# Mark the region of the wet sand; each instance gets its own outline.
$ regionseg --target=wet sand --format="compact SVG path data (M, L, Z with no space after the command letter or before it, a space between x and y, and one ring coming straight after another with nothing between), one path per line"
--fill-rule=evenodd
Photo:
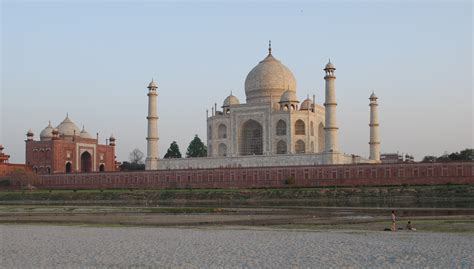
M474 234L464 234L417 232L395 232L318 231L239 227L168 228L144 227L92 227L70 226L20 225L2 224L0 228L1 236L1 259L0 268L106 268L117 267L154 268L158 267L189 268L331 268L345 267L364 268L370 267L387 268L472 268L474 264Z

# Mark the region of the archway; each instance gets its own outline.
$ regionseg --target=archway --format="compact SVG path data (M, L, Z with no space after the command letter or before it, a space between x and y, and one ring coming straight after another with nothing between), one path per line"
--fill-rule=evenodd
M286 122L284 120L280 120L277 122L276 129L276 134L277 136L281 136L286 135Z
M277 154L286 154L287 152L287 143L285 141L281 140L277 143Z
M325 136L324 127L322 123L320 123L318 129L318 152L323 152L324 150Z
M86 151L81 156L81 172L91 172L92 162L92 158L90 153Z
M218 155L221 156L227 156L227 147L224 143L220 143L222 144L219 144L218 149Z
M65 168L65 172L67 173L71 173L72 171L72 166L70 162L67 162Z
M105 165L104 164L100 164L99 169L100 172L104 172L105 170Z
M218 128L218 137L219 139L223 139L227 138L227 128L225 124L220 124Z
M295 151L297 154L304 153L305 153L305 142L302 140L298 140L296 143L295 147Z
M261 124L254 120L247 120L242 126L240 132L239 144L240 146L240 155L263 155L263 129Z
M305 135L305 123L301 120L297 120L295 123L295 134L298 135Z

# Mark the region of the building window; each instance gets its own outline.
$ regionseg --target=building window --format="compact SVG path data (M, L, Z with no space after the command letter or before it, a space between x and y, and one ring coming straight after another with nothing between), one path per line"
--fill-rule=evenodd
M287 152L287 143L285 141L281 140L277 143L277 154L286 154Z
M305 142L302 140L298 140L295 145L295 151L297 154L301 153L305 153Z
M295 124L295 134L298 135L305 135L305 123L301 120L297 120Z
M226 144L222 143L220 145L219 143L218 150L218 155L223 157L227 156L227 148Z
M219 139L223 139L227 138L227 128L225 124L220 124L218 128L218 137Z
M65 172L67 173L71 173L72 171L72 166L70 162L67 162L65 168Z
M285 121L281 120L280 119L277 123L276 128L276 134L277 136L281 136L286 135L286 125Z
M102 163L99 167L99 171L102 172L106 171L105 170L105 165L103 164Z

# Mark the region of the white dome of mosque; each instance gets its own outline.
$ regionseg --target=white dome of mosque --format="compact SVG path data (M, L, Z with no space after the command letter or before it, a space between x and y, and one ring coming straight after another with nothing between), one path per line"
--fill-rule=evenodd
M70 120L68 116L66 116L66 117L57 127L58 130L60 135L62 135L71 136L75 134L78 135L80 134L80 129Z
M286 90L281 97L280 102L299 102L294 91Z
M248 104L249 103L262 103L269 102L271 97L278 99L279 96L284 92L288 90L296 93L296 79L291 71L271 54L271 48L270 46L268 56L250 71L245 80L245 91Z
M303 101L300 107L300 110L311 110L312 108L313 102L309 97Z
M53 137L52 133L53 129L53 125L52 127L51 122L49 122L48 126L43 129L40 134L40 140L49 140Z
M235 97L232 93L224 100L222 108L223 107L227 107L235 105L239 105L240 103L240 102L237 97Z
M80 137L83 138L92 138L92 136L86 131L84 125L80 133Z

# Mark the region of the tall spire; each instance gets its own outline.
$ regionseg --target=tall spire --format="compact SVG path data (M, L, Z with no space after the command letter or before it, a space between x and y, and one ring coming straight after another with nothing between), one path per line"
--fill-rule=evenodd
M271 44L271 40L269 40L269 45L268 49L270 56L272 51Z

